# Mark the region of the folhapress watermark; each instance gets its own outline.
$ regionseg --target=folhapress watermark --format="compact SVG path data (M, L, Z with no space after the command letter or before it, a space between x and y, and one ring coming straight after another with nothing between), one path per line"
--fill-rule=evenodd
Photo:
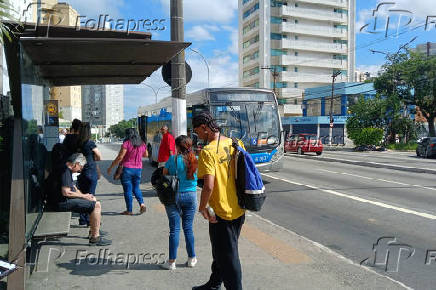
M368 258L364 259L360 264L366 266L372 267L381 268L386 272L399 272L399 270L407 264L407 262L414 258L415 258L415 249L410 245L403 243L398 242L397 238L393 237L380 237L377 241L373 246L372 251L372 255ZM436 266L436 250L426 250L425 261L421 261L427 266Z
M165 263L166 257L166 253L150 253L146 252L142 253L115 253L108 249L101 249L97 252L93 252L86 250L77 250L76 254L75 265L80 265L84 264L92 266L112 265L125 266L126 269L129 269L131 265L146 264L161 264Z
M43 247L31 252L31 254L34 258L34 262L26 263L27 266L33 267L35 272L49 272L50 267L60 262L63 258L75 256L72 262L75 266L85 265L98 267L101 266L122 266L128 269L133 265L148 264L154 264L156 265L165 263L167 258L165 253L153 252L128 253L122 252L114 252L106 248L89 250L91 249L79 249L72 253L67 254L66 248L62 246L51 246L47 247Z
M385 37L396 37L405 32L404 29L408 27L411 31L422 27L426 31L436 28L436 15L430 15L426 16L425 21L414 26L417 21L412 11L408 9L398 6L396 2L380 2L372 12L371 19L360 28L360 32L365 32L373 34L384 34Z
M128 34L132 32L137 32L141 31L146 32L161 31L166 30L166 19L158 18L143 18L139 19L127 18L120 18L112 17L108 14L101 14L96 18L90 17L83 15L76 15L74 26L77 31L83 29L99 31L110 30L123 31ZM49 9L45 7L47 3L35 1L30 3L22 13L20 21L28 22L32 22L33 19L29 19L30 11L36 11L36 21L33 30L35 30L42 24L47 27L47 36L48 36L50 28L53 27L62 25L66 15L55 9Z

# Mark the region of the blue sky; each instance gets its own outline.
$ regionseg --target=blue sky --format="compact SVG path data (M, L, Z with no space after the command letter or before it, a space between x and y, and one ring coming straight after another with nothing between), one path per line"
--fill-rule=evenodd
M384 56L380 54L371 54L370 49L378 50L386 52L395 52L402 44L406 43L416 36L417 38L411 46L436 39L436 28L424 30L425 21L427 16L436 15L436 6L433 0L397 0L395 5L383 5L379 8L377 27L378 33L370 33L366 30L360 33L360 28L365 24L371 24L367 27L373 27L374 23L372 12L382 0L356 0L356 69L375 73L384 61ZM207 59L210 69L210 87L230 87L238 85L237 24L237 0L184 0L185 32L185 40L192 43L191 48L197 50ZM133 19L165 19L165 30L152 33L152 39L163 40L170 40L169 0L149 0L145 1L133 0L70 0L69 3L83 16L98 19L98 14L109 14L112 18ZM136 116L137 106L153 103L156 98L152 90L146 86L127 85L125 89L125 119ZM207 70L202 58L195 53L188 49L186 53L187 62L191 65L193 72L193 78L187 88L187 92L207 87ZM144 83L157 89L166 85L161 79L160 70L144 81ZM389 37L385 37L383 29L388 15L390 16ZM159 99L168 96L171 92L166 88L162 88L157 95ZM409 11L400 13L387 11L400 9ZM399 35L395 35L398 27ZM410 24L406 25L410 19Z

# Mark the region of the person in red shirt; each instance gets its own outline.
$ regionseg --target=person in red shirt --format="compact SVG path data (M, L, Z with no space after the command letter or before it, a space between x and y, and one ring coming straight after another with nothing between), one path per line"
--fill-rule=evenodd
M173 136L168 132L168 127L167 125L163 125L161 129L160 129L162 134L162 138L159 149L158 156L158 168L164 167L170 156L175 154L175 140Z

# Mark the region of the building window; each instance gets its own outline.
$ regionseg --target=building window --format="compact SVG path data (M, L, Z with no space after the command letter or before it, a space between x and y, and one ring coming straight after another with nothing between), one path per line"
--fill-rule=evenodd
M294 20L295 24L298 24L298 20L296 19Z
M271 39L274 40L280 40L282 39L282 35L277 33L271 33Z
M243 0L243 5L244 5L252 0Z
M270 67L277 72L287 71L287 68L284 66L274 65Z
M298 8L298 3L295 3L295 8Z
M259 51L254 52L253 54L251 54L244 56L243 61L243 63L245 63L249 61L257 59L259 56Z
M294 83L294 88L298 88L298 83L296 83L298 82Z
M277 17L273 17L275 16L271 17L271 24L281 24L283 22L282 19L283 18Z
M271 7L282 7L284 4L286 7L287 3L285 1L271 0Z
M294 72L298 72L298 67L294 67Z
M252 7L248 9L248 10L243 13L243 19L245 19L246 18L259 9L259 3L257 3Z
M243 48L246 48L253 44L258 42L259 40L259 35L256 35L256 36L243 43Z
M300 38L297 36L295 36L295 40L298 40Z
M259 26L259 19L257 19L253 21L252 22L245 26L244 26L243 30L243 34L245 34L257 27Z
M285 55L287 54L285 50L275 49L271 49L271 56L278 56Z
M287 83L285 82L276 82L275 87L278 88L287 88ZM272 81L271 86L272 87L274 87L274 83Z
M245 71L244 70L243 77L245 78L258 74L260 70L259 67L256 67L249 70Z
M295 54L293 55L298 56L298 52L297 51L293 53Z

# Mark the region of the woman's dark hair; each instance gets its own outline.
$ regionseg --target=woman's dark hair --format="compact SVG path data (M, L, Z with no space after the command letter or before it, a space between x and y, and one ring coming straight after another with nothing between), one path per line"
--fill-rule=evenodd
M81 122L78 132L78 141L77 145L80 150L86 142L91 138L91 131L90 124L87 122Z
M72 122L71 130L75 130L73 131L78 132L79 129L82 122L80 120L76 119L75 118Z
M132 146L137 147L141 146L143 143L143 142L135 128L127 128L125 131L125 137L124 141L130 141L132 145Z
M186 175L187 179L193 180L194 178L194 174L196 171L198 167L198 161L195 155L192 150L192 139L185 135L181 135L175 139L175 143L179 152L183 157L187 168L187 172Z
M204 124L205 125L210 128L213 132L219 132L220 128L213 117L209 112L203 112L194 117L192 122L193 126L193 128L196 128Z

